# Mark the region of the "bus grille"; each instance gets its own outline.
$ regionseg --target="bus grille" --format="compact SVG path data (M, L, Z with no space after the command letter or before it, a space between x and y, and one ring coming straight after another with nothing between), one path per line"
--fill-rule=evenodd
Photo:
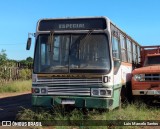
M58 79L53 78L55 79L38 79L38 80L37 82L33 82L33 84L37 85L41 86L39 85L55 86L97 86L99 87L100 86L101 88L102 84L102 80L101 78L91 79L71 79L68 78L66 79L67 78L63 79L56 78Z
M145 81L160 81L160 74L145 74Z
M83 96L90 96L91 92L90 88L93 87L102 87L102 80L101 78L91 79L74 79L66 78L62 79L61 77L61 79L57 78L51 79L41 79L43 78L39 79L38 78L37 82L33 82L33 87L42 87L40 88L44 87L47 88L47 94L50 95L69 95L74 96L72 95Z
M90 96L90 88L79 88L65 87L51 87L53 88L49 87L48 88L48 95L71 95L86 96Z

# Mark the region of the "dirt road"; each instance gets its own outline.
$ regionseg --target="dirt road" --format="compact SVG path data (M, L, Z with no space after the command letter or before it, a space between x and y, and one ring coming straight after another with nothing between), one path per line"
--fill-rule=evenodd
M16 115L21 108L22 107L26 108L30 108L31 106L31 94L29 93L23 93L19 94L12 94L0 95L0 121L9 120L15 120Z

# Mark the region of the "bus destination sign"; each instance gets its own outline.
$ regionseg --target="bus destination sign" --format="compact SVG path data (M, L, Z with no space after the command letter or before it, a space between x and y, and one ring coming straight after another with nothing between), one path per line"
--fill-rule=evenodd
M85 24L59 24L58 28L61 29L84 29L85 28Z
M55 19L41 20L39 24L38 29L40 31L45 31L62 30L91 30L95 29L99 30L102 29L106 29L107 23L106 24L106 19L102 18L84 18L82 19Z

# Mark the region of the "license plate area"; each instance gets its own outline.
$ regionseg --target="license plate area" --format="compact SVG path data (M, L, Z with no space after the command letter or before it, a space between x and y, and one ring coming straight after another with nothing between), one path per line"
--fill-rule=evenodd
M68 104L72 105L75 104L75 100L67 99L62 99L61 102L61 104Z

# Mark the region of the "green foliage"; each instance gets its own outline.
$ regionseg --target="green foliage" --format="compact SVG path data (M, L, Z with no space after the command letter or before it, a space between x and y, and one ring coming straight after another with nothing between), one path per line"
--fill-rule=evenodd
M4 65L6 63L7 59L7 54L5 52L7 51L2 49L0 53L0 65Z
M33 62L33 58L31 57L27 57L26 60L28 62Z
M15 62L11 60L8 60L7 57L6 51L2 49L0 53L0 79L5 79L6 80L10 79L11 73L11 69L10 68L14 66L15 66Z
M16 117L17 117L18 120L49 120L53 119L52 116L49 111L45 111L42 109L41 108L40 112L35 112L30 109L26 109L22 108L21 112L20 110L19 112Z
M31 71L30 69L32 68L33 60L31 57L27 57L26 60L23 60L19 61L20 64L18 64L18 68L17 65L18 62L16 60L11 60L7 59L7 55L5 50L2 49L0 53L0 81L3 80L8 81L14 79L12 80L16 79L27 80L31 79ZM18 69L19 68L21 69ZM15 70L16 69L18 70Z
M116 109L112 111L107 111L101 112L98 110L93 111L89 111L87 115L82 112L84 111L75 109L70 112L64 113L64 111L62 108L60 113L60 108L54 108L54 111L43 109L34 111L30 109L24 109L19 112L17 116L17 119L20 120L25 120L27 117L27 120L37 120L35 121L42 120L50 120L54 121L55 120L59 120L63 121L64 120L69 122L71 120L83 120L81 121L92 120L89 122L97 122L93 120L160 120L159 115L160 117L160 109L155 107L146 107L148 106L141 102L140 103L130 104L126 105L125 107L120 109ZM142 128L139 126L140 127L132 126L118 126L113 128L118 129L119 129L126 128L124 129L133 128ZM98 126L91 126L86 127L82 126L85 128L92 129L97 129L97 127L99 128L102 129L111 128L109 127L103 126L98 127ZM65 128L62 126L57 126L56 129L59 128ZM81 126L77 127L76 125L76 128L81 128Z
M27 80L31 79L31 70L29 69L21 69L19 72L19 79L23 80Z
M26 60L23 60L19 61L19 62L21 66L21 67L25 68L29 68L27 67L31 68L33 64L33 58L29 57L27 57Z
M5 93L5 92L9 93L16 92L22 92L31 91L31 80L25 81L27 80L23 81L16 81L4 84L0 86L0 93Z
M31 79L31 76L32 70L27 68L21 69L20 69L16 67L9 67L3 66L1 67L0 68L0 82L2 80L6 81L17 80L18 79L23 80L27 80Z
M8 70L6 66L2 67L1 68L0 77L6 80L7 79L10 77L10 72L9 68Z

